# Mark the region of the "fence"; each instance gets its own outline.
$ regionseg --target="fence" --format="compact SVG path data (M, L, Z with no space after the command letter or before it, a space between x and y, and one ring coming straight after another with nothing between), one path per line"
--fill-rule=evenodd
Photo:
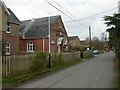
M33 56L30 56L26 55L24 56L9 56L5 58L6 57L3 58L2 67L2 72L3 76L6 75L14 75L19 74L26 73L31 71L31 67L33 58Z
M74 52L70 53L62 53L62 60L65 62L69 62L69 61L74 59L81 58L80 56L80 52Z
M6 57L3 58L2 67L2 72L3 76L11 75L15 75L20 74L31 72L32 62L32 61L34 58L34 56L32 55L21 55L19 56L8 56L5 58ZM62 61L67 62L71 61L69 60L73 60L79 58L80 58L80 52L73 52L75 53L71 52L73 53L64 53L60 54L62 55ZM85 51L83 54L83 56L84 58L92 54L91 51Z
M83 58L86 58L88 56L93 55L92 52L93 51L84 51L83 54Z

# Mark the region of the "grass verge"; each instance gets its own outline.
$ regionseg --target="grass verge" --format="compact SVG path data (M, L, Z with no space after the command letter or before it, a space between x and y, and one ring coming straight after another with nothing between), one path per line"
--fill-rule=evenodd
M99 50L100 53L105 53L105 51L103 50Z
M21 83L28 80L32 79L38 76L46 73L49 72L55 71L66 68L73 65L77 64L83 61L85 61L94 57L95 56L91 55L87 57L83 60L81 59L75 59L61 65L50 68L47 68L40 71L37 71L29 73L12 76L7 77L9 76L3 76L2 79L3 88L8 88L12 87L17 84L20 83Z
M87 60L88 60L95 57L94 55L90 55L84 58L86 59Z

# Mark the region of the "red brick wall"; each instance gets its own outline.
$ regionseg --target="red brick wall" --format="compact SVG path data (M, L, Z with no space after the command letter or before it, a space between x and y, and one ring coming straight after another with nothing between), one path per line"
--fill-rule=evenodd
M43 38L39 39L26 39L22 40L21 38L20 43L20 51L23 52L27 52L27 43L30 42L34 42L35 46L35 52L38 51L43 51ZM48 42L49 44L48 38L45 38L44 41L44 49L47 53L49 51L49 47L48 44L49 46ZM58 52L58 48L56 44L51 44L51 53ZM61 50L63 51L62 48L61 46Z
M74 46L80 46L80 42L79 38L75 38L74 40L69 41L69 45Z
M2 38L4 43L7 42L11 43L10 44L10 55L18 55L19 53L19 36L12 36L8 34L5 33L7 32L2 32Z

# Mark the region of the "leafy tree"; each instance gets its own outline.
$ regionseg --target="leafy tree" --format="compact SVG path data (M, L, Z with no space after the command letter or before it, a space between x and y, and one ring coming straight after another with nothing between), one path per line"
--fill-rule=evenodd
M94 47L94 49L103 50L104 43L101 41L100 41L98 37L93 37L92 40L91 44L92 42L92 47Z
M115 14L112 16L105 16L104 19L106 22L104 23L108 26L106 27L110 27L106 30L109 32L109 41L110 39L109 43L111 46L115 48L116 52L117 53L120 49L120 14Z

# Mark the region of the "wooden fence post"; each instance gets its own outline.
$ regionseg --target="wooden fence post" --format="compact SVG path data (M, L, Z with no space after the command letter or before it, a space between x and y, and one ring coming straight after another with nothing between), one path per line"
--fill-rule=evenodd
M7 63L7 56L5 59L5 63L6 69L5 67L6 75L7 76L8 69L7 65L8 61Z

